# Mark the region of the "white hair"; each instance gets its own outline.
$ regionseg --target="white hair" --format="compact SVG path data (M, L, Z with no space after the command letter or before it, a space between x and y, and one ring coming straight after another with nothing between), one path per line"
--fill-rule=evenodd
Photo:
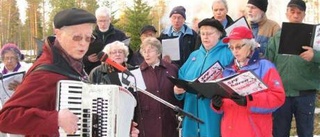
M95 14L96 17L101 16L107 17L111 18L111 14L109 8L105 7L100 7L96 9Z
M250 49L253 51L255 48L260 47L260 44L256 42L254 38L250 39L244 39L242 40L243 42L246 46L250 46Z
M215 3L223 3L227 11L228 11L228 7L227 2L226 0L214 0L211 7L212 8Z
M127 46L122 42L118 41L114 41L114 42L107 44L102 51L108 55L109 56L110 56L111 50L120 49L118 50L123 50L126 58L125 61L127 61L127 57L129 54L129 50L128 46Z

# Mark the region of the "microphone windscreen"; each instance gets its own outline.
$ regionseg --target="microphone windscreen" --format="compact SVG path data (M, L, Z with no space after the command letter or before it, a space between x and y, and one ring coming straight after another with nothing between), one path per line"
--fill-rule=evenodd
M97 56L100 61L104 61L108 58L107 54L106 54L103 52L99 52Z

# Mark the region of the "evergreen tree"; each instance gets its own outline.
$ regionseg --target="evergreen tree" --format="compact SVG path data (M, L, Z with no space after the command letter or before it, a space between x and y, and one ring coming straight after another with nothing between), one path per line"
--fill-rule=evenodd
M10 42L15 43L19 45L20 43L20 38L19 31L20 33L21 22L19 18L19 14L18 9L16 5L16 1L14 0L1 0L0 6L1 10L0 15L0 42L1 46L6 43Z
M128 7L125 9L124 13L126 20L126 22L124 22L123 30L126 32L131 39L130 45L133 50L137 50L140 46L141 42L139 32L140 34L140 30L144 25L151 24L151 23L152 18L148 15L150 15L150 11L152 7L150 7L147 3L142 1L143 0L134 0L134 4L132 8Z

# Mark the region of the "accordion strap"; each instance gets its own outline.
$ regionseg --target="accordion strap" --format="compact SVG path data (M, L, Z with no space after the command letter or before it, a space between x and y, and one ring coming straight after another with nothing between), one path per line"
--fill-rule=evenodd
M82 79L81 76L77 76L67 72L68 71L63 70L60 68L54 65L47 64L43 64L41 65L40 65L33 70L34 71L42 70L46 70L52 72L63 75L74 80L77 80L84 81L83 77Z

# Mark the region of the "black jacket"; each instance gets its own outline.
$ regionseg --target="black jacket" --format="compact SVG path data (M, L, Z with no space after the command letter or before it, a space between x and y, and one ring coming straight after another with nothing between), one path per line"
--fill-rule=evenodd
M127 37L124 32L121 31L115 28L114 28L112 24L110 24L109 30L106 32L101 32L97 26L93 32L94 37L96 38L90 45L88 50L85 55L83 59L83 62L85 66L85 70L88 75L92 69L101 64L101 62L99 61L93 63L89 61L88 60L88 56L94 53L98 54L98 53L102 51L105 46L106 45L115 41L122 41L126 39L127 39Z

